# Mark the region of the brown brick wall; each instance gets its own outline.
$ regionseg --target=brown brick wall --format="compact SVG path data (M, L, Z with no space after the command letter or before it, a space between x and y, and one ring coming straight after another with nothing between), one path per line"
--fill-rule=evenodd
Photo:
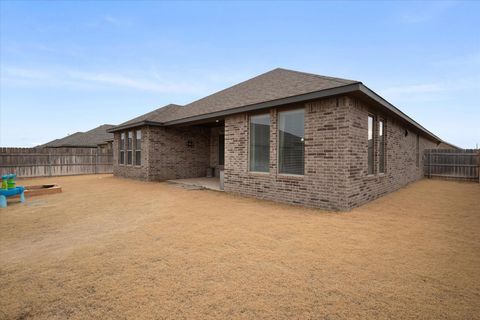
M147 137L148 131L148 127L143 127L141 128L135 128L129 131L134 131L141 129L142 133L142 152L141 154L142 158L141 165L123 165L119 164L119 152L120 132L114 132L113 153L113 171L114 175L128 178L144 180L148 180L147 171L148 153L144 151L147 150L148 141ZM135 154L133 150L133 163L135 160ZM125 163L127 158L126 148L125 151ZM127 140L127 131L125 131Z
M273 108L269 110L271 119L270 136L270 173L251 173L248 169L248 130L249 118L247 114L241 114L227 117L225 121L225 137L226 141L225 160L225 191L277 201L331 209L346 209L344 200L346 196L347 188L346 174L349 166L345 163L348 128L345 124L347 107L337 107L337 99L331 98L312 103L286 107L291 108L301 107L305 108L305 176L290 176L277 173L277 111L282 109Z
M416 165L416 146L417 132L401 123L394 118L390 117L358 100L347 98L350 131L349 138L349 174L348 208L355 207L398 189L407 184L423 178L423 150L427 148L436 148L436 143L420 135L419 140L419 166ZM386 169L384 174L378 173L378 139L374 139L375 153L375 174L368 176L367 171L367 118L370 113L375 117L375 128L374 137L377 138L378 126L378 119L382 117L385 121L386 157ZM404 135L406 129L408 134Z
M249 114L244 113L225 117L225 191L264 199L334 210L348 210L386 194L423 177L423 149L436 147L435 143L420 135L420 163L416 166L416 140L417 132L395 118L383 114L380 110L354 98L345 96L267 110L271 117L270 138L270 168L268 173L251 173L248 168ZM189 127L142 127L142 165L138 167L134 166L118 165L118 149L119 133L115 133L114 154L114 173L121 176L146 180L162 180L205 176L207 166L218 167L218 135L223 128ZM277 173L277 119L278 111L299 107L305 109L305 174L301 176L284 175ZM367 175L367 118L369 113L375 116L375 126L378 126L378 118L382 117L385 122L386 156L386 174L378 174L378 162L375 163L375 174ZM378 157L378 138L375 142L376 160Z
M148 174L150 180L162 180L201 177L206 176L206 171L210 162L209 154L210 132L209 128L192 126L175 128L171 127L151 127L149 137L149 154L150 154Z
M248 125L249 117L246 113L227 117L225 121L226 156L225 161L225 191L271 200L335 210L347 210L379 197L423 177L423 149L435 147L435 143L420 136L420 164L416 167L416 133L409 128L407 137L403 125L361 102L349 97L338 97L325 99L300 105L305 108L305 176L285 176L277 173L277 112L283 108L273 108L269 111L271 116L270 149L270 173L251 173L248 169ZM375 163L376 173L371 176L367 176L367 119L369 112L376 116L382 116L386 124L386 174L378 174L378 163ZM378 155L378 144L374 150Z
M210 129L196 126L175 128L171 127L166 128L162 127L146 126L142 128L142 165L138 166L122 165L118 164L118 146L120 139L120 133L115 133L114 148L114 174L120 176L144 180L157 181L172 179L199 177L205 176L207 167L210 165Z

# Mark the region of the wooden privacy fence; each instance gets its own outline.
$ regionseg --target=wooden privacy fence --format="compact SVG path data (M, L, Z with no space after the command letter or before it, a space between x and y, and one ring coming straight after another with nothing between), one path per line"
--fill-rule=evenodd
M16 173L18 177L35 177L50 176L73 175L103 173L113 173L113 154L112 149L102 148L0 148L0 174Z
M480 150L432 149L425 149L424 173L426 177L438 177L447 179L480 182Z

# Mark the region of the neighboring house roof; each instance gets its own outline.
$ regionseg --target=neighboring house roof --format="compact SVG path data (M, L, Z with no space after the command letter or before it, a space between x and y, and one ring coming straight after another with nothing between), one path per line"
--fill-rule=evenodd
M443 141L380 96L358 81L324 76L278 68L188 104L182 107L170 105L126 122L110 130L112 132L140 125L152 125L165 126L191 122L261 109L293 103L317 99L344 94L352 94L368 100L379 106L385 108L438 142Z
M77 132L60 139L56 139L52 141L37 147L49 148L70 147L95 147L99 144L102 144L108 141L113 141L113 134L107 131L116 126L108 124L105 124L100 126L86 132Z
M44 144L38 146L36 146L41 148L48 147L54 147L62 144L63 141L67 141L73 137L74 137L83 133L84 132L75 132L75 133L67 135L66 137L53 140Z

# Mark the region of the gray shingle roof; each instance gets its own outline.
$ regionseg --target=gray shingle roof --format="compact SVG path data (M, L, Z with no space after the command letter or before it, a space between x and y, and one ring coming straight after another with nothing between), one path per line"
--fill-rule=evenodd
M100 144L113 140L113 134L106 131L116 126L113 125L105 124L93 129L86 132L77 132L60 139L56 139L38 147L48 147L52 148L65 147L95 147Z
M247 112L258 109L311 100L342 94L357 94L386 109L438 141L442 140L436 136L359 81L324 76L308 73L278 68L203 98L183 106L173 106L169 105L126 122L110 130L115 131L141 125L172 125L197 121L202 121L240 112Z
M182 106L174 104L170 104L163 107L161 107L148 113L142 115L130 120L120 124L119 126L127 126L138 123L146 121L157 122L164 122L164 119L169 117L173 114L180 108L182 107Z
M186 105L175 112L171 114L165 115L162 122L166 122L198 115L211 113L264 102L295 96L312 92L339 87L359 82L357 81L330 77L278 68L203 98Z
M312 92L344 86L354 83L358 83L358 81L323 76L307 73L278 68L268 72L193 102L184 106L180 106L171 104L135 118L119 125L118 128L124 128L144 122L151 122L164 123L170 121L221 111L232 109L239 107L290 97Z

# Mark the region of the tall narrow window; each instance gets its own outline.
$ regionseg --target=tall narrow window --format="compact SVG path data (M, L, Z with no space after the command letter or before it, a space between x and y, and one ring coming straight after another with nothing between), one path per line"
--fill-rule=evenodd
M141 130L137 130L136 132L135 147L135 165L140 166L141 164Z
M125 134L126 133L122 132L119 144L119 163L121 164L125 164Z
M379 160L378 158L379 164L379 173L385 173L385 131L384 120L380 120L379 123L378 131L379 145Z
M250 116L250 151L250 171L261 172L269 172L270 139L270 114L265 114L263 115Z
M419 152L419 136L417 133L416 140L416 167L419 167L419 159L420 161Z
M368 174L374 174L374 123L374 117L369 115L368 118Z
M132 164L132 154L133 136L133 132L131 131L128 132L127 147L127 164L130 165Z
M279 139L279 158L278 156L279 164L279 173L302 175L304 174L304 109L299 109L297 110L287 111L279 113L278 133Z

